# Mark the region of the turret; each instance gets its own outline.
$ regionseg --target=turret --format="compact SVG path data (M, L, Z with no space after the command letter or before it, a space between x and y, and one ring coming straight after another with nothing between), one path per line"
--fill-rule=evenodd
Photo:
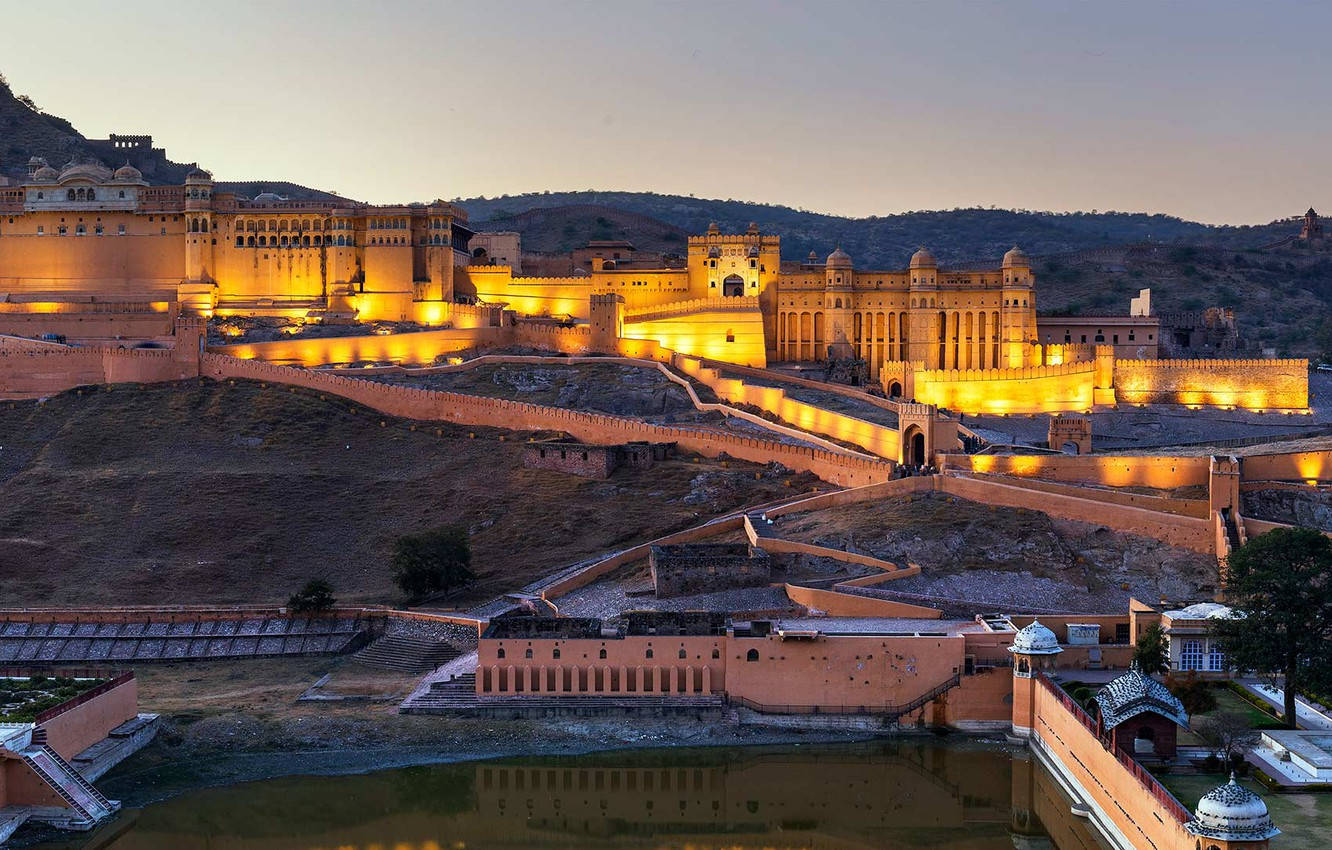
M1054 633L1034 619L1032 623L1019 630L1008 650L1014 656L1013 677L1012 730L1015 735L1028 736L1034 727L1036 678L1040 670L1053 667L1054 659L1062 650Z
M1262 850L1268 847L1271 839L1280 833L1271 820L1267 807L1260 797L1239 784L1232 772L1228 782L1208 792L1200 799L1193 819L1185 825L1186 832L1196 837L1198 846L1215 847L1219 850Z

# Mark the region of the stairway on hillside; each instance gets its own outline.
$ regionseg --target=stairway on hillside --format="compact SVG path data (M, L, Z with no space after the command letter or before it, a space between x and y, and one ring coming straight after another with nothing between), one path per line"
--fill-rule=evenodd
M374 641L353 655L352 660L368 666L411 673L421 673L436 669L460 654L459 650L449 642L427 637L420 637L403 634L387 634Z

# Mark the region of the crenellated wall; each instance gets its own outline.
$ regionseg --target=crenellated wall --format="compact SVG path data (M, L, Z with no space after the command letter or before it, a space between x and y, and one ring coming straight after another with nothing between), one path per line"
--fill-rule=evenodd
M1190 486L1204 486L1208 484L1210 459L1206 456L1185 456L1181 457L1112 455L1072 456L1059 454L1041 455L974 455L948 454L944 456L945 468L1023 477L1042 478L1061 482L1098 484L1113 487L1139 486L1165 490Z
M1301 359L1267 360L1120 360L1114 361L1116 399L1121 403L1140 404L1168 403L1195 406L1216 406L1258 410L1306 410L1308 406L1308 361Z
M921 370L913 372L911 393L917 401L968 414L993 414L1090 410L1094 405L1094 365L1088 361L1055 365L1014 368L954 370Z
M767 366L764 323L757 296L728 298L697 299L660 309L640 310L635 315L626 309L622 338L638 340L650 340L679 353L760 368Z
M869 458L768 440L745 437L717 430L648 424L631 418L581 412L511 401L402 387L209 353L204 355L201 366L203 375L216 379L235 378L277 382L336 394L390 415L421 420L436 420L515 430L560 430L589 443L621 443L636 440L677 443L682 449L711 457L723 454L758 463L778 462L792 469L810 472L827 481L849 486L888 480L893 465Z
M388 362L414 364L430 364L439 356L480 347L503 345L508 335L502 328L482 327L444 329L401 334L298 338L210 347L210 351L226 356L310 367L329 364L367 362Z

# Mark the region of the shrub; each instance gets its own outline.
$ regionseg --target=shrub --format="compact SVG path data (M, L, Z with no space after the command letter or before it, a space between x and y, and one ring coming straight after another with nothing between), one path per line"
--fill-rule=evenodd
M311 579L303 586L301 590L291 596L288 601L288 608L298 613L325 611L333 607L335 603L332 586L324 579Z
M395 583L413 601L464 586L475 578L471 570L471 558L469 538L465 528L454 525L400 537L395 543L392 561Z
M1208 683L1200 680L1193 679L1174 683L1170 687L1171 692L1178 698L1190 715L1204 714L1213 710L1217 707L1217 701Z

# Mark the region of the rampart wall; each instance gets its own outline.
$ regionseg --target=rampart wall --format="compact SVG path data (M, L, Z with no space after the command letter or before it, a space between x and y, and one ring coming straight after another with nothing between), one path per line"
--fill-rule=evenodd
M981 503L1034 510L1056 517L1106 526L1124 532L1150 537L1201 553L1215 554L1215 547L1210 520L1164 513L1088 499L1042 492L989 480L951 475L934 476L940 491Z
M1190 818L1188 811L1145 770L1126 756L1120 757L1105 748L1096 735L1094 722L1043 676L1035 685L1032 743L1039 755L1057 762L1058 773L1077 784L1085 798L1096 805L1098 819L1106 818L1114 829L1139 850L1183 850L1194 843L1182 827Z
M1124 490L1116 490L1067 484L1037 479L1003 476L988 476L981 479L1037 491L1088 500L1202 519L1208 519L1209 503L1207 499L1190 499L1148 495Z
M1137 404L1169 403L1196 406L1216 406L1260 410L1306 410L1308 406L1308 361L1301 359L1267 360L1119 360L1115 361L1115 388L1117 400L1122 403Z
M209 347L211 352L232 357L310 367L329 364L367 362L386 362L431 364L436 357L480 347L502 345L508 335L505 329L489 327L443 329L402 334L292 339Z
M1301 481L1306 483L1332 480L1332 451L1324 450L1255 455L1248 455L1241 458L1241 473L1243 481Z
M902 449L898 430L856 418L790 398L781 388L747 384L743 380L723 377L716 369L705 366L697 359L677 356L671 359L674 367L710 387L720 397L733 403L751 405L769 412L802 429L860 446L878 456L897 460Z
M1189 486L1204 486L1208 484L1210 461L1206 455L1189 457L1097 455L1084 456L1056 455L978 455L944 454L943 468L1074 483L1085 482L1114 487L1138 486L1166 490Z
M203 357L202 374L216 379L235 378L270 381L336 394L390 415L411 419L443 421L516 430L560 430L588 443L622 443L636 440L677 443L681 449L712 457L722 454L761 464L777 462L795 470L811 472L822 479L848 487L888 479L893 467L886 462L809 447L741 436L715 430L649 424L631 418L581 412L518 402L388 385L210 353Z
M1093 408L1094 365L1091 361L1055 365L992 369L938 370L914 371L912 394L917 401L969 414L994 414L1088 410Z
M706 305L699 309L687 311L673 309L656 311L637 318L625 318L622 334L625 339L651 340L666 348L679 353L758 367L766 366L766 341L763 316L757 305L757 298L724 300L753 301L752 307L740 310L730 304L716 305L717 299L702 299L692 303Z
M123 349L106 347L50 348L0 346L0 398L29 398L53 395L77 386L113 383L173 381L198 376L197 364L186 357L178 359L173 349Z

